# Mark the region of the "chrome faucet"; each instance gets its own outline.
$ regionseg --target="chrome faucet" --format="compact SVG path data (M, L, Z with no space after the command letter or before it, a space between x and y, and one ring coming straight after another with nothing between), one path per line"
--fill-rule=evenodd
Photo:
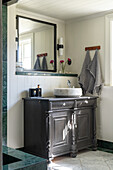
M69 79L67 82L68 87L71 88L71 81Z

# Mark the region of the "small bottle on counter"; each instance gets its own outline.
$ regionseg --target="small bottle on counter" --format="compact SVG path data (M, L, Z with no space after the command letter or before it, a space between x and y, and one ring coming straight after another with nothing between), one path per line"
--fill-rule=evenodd
M37 97L41 97L42 95L42 89L41 89L39 84L38 83L36 90L36 95Z
M36 88L30 88L29 91L29 97L36 97Z

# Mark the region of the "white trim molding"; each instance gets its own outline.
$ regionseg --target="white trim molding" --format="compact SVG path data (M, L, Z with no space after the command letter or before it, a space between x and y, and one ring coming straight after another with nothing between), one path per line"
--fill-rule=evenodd
M112 33L113 35L112 29L113 13L111 14L109 14L105 16L105 85L108 86L113 86L113 67L112 69L113 65L113 54L112 56L113 52L113 50L112 43L113 45L112 38Z

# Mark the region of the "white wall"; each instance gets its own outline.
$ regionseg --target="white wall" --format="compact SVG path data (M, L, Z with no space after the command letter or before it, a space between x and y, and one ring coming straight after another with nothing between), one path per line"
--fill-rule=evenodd
M85 51L85 47L92 46L100 45L101 47L100 53L100 57L102 69L103 77L104 75L104 17L99 17L101 18L96 18L90 19L88 20L67 22L66 27L66 56L72 58L72 65L71 70L76 72L79 73L80 73L85 56L86 52ZM91 57L93 57L94 53L95 52L89 52L91 53Z
M85 47L92 46L100 45L101 46L101 50L99 51L99 55L102 72L103 78L104 81L105 77L105 68L106 62L105 64L106 59L105 52L105 20L104 16L102 17L94 18L82 20L74 21L70 21L66 23L66 56L72 58L73 64L71 68L71 70L77 72L79 75L80 73L85 56L86 52L85 51ZM113 125L113 87L108 86L104 86L98 103L97 116L97 138L103 140L113 142L113 131L112 133ZM91 57L93 57L95 52L91 52Z
M32 87L36 87L39 83L43 91L43 96L49 96L53 95L53 89L59 87L67 87L67 79L71 80L72 84L72 86L76 84L76 78L68 77L60 77L36 76L23 76L15 75L15 71L16 59L15 55L16 53L15 34L16 36L15 21L15 16L16 12L15 9L15 5L8 7L8 75L7 80L8 78L8 96L7 100L8 108L8 113L7 118L8 116L7 125L7 143L9 147L17 148L22 147L23 147L24 134L23 133L23 109L22 98L26 97L28 92L28 89ZM45 21L46 20L51 22L52 21L57 24L57 38L61 37L61 35L64 39L64 44L65 42L65 24L64 22L59 20L59 21L54 19L45 17ZM44 19L44 16L40 16L43 17L39 19ZM34 15L35 18L40 18L38 17ZM64 57L65 55L65 50L64 52ZM60 59L62 58L58 58L58 60ZM32 16L31 13L30 16Z
M112 133L113 125L113 87L108 86L104 86L102 92L99 103L97 113L97 129L98 139L104 140L107 141L113 142L113 131Z

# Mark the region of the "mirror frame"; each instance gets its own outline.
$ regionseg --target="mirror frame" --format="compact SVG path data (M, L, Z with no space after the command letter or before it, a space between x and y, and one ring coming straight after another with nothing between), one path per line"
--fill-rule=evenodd
M19 18L22 18L27 19L32 21L41 23L45 24L52 25L54 29L54 69L52 70L43 70L29 69L30 70L26 69L25 69L22 71L20 72L29 71L33 72L34 70L34 72L38 71L41 72L39 71L44 72L56 72L57 70L57 60L56 56L57 48L57 44L56 40L57 34L56 36L57 32L57 25L53 23L47 22L42 20L32 19L34 18L29 18L24 16L18 15L16 15L16 25L17 35L16 40L17 44L16 55L16 62L18 62L19 54Z

